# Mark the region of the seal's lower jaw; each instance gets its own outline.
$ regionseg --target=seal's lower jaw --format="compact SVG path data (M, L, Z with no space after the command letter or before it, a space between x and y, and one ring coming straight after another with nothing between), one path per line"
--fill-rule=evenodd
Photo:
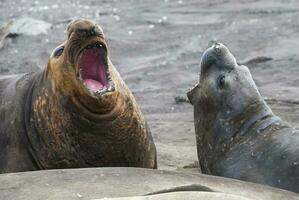
M79 74L79 78L83 83L84 86L88 89L90 93L97 96L106 94L110 92L114 91L114 85L109 73L108 68L107 59L107 55L106 51L101 44L95 43L96 44L89 45L83 49L79 55L78 64Z

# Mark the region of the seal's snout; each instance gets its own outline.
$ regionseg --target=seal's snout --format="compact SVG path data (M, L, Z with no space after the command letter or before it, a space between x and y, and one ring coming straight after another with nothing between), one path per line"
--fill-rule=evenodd
M77 35L77 37L81 37L84 38L88 37L99 36L103 35L103 31L102 30L94 21L82 19L78 19L74 21L73 21L69 24L67 29L68 33L68 37L70 37L73 33Z
M234 57L226 46L221 43L217 42L215 42L212 46L205 51L202 57L201 62L201 66L202 72L205 72L210 66L214 64L219 68L223 69L224 68L233 68L238 65L237 64L235 57Z
M228 51L227 47L221 43L217 42L215 43L214 43L212 47L214 52L216 55L220 56L226 53L226 51Z

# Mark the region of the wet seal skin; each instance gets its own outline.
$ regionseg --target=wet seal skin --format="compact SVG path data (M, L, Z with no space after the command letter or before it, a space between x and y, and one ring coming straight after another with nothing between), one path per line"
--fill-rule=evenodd
M202 57L200 78L199 82L187 95L194 108L194 121L196 136L198 156L201 167L204 173L234 178L247 181L264 184L297 192L299 192L299 130L291 127L274 114L261 96L247 67L246 66L237 64L235 57L231 54L227 47L220 43L216 43L205 51Z
M0 173L43 169L105 166L157 168L156 155L156 149L150 131L134 98L110 60L107 44L101 27L94 22L89 20L78 19L70 23L67 29L68 35L67 40L54 50L48 61L47 67L41 71L24 75L6 77L0 78Z

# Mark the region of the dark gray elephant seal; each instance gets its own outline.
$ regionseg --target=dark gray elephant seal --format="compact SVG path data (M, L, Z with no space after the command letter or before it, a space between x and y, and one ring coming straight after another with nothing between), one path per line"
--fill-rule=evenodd
M80 19L71 23L68 28L68 39L54 50L45 69L31 74L5 77L0 80L0 173L57 168L70 168L98 166L123 166L153 168L157 168L155 146L149 129L133 96L112 64L108 56L108 49L102 29L94 21Z
M204 52L201 63L201 71L199 84L194 87L187 95L194 108L194 120L196 135L198 156L200 164L204 173L234 178L277 187L297 192L299 192L299 130L292 128L278 117L274 115L260 94L255 84L247 67L242 65L237 64L236 59L223 44L217 43Z
M87 168L83 169L47 170L28 172L0 174L0 195L1 199L25 200L38 200L42 199L53 200L94 200L116 198L123 197L120 199L161 200L169 199L174 200L299 200L299 195L295 193L270 187L237 180L196 173L190 173L158 170L135 168L94 168L90 169Z

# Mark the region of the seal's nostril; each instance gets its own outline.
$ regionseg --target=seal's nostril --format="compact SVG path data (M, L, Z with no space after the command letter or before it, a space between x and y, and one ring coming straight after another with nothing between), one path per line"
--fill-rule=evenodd
M220 53L221 51L221 44L217 42L214 44L214 49L216 53Z
M77 31L81 37L85 37L88 36L88 30L86 29L77 29Z
M88 36L87 37L94 36L98 33L97 32L95 27L91 27L91 28L82 29L78 29L78 34L79 32L80 36L84 37Z

